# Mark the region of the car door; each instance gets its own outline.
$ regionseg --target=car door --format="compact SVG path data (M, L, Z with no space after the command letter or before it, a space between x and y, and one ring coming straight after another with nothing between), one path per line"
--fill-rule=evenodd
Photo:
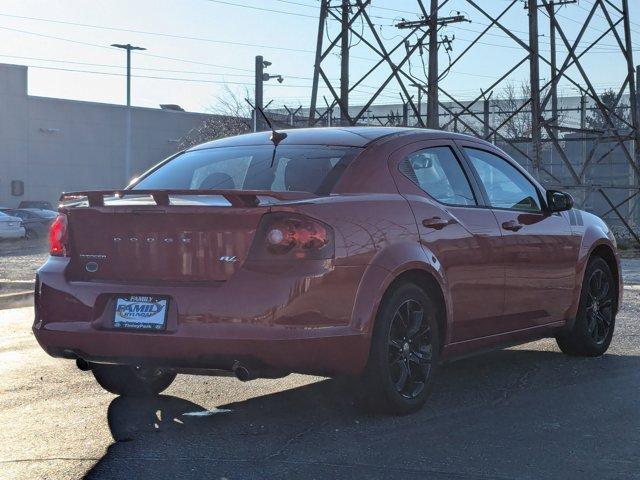
M479 190L454 143L447 140L431 140L411 144L400 149L392 155L390 166L400 192L407 200L415 216L422 245L429 257L437 267L442 269L451 301L451 317L453 322L448 332L448 341L458 342L506 331L501 319L504 307L504 268L500 259L501 232L491 209L482 208L478 200Z
M502 253L506 276L505 295L505 319L511 318L515 329L529 328L554 322L563 319L570 306L575 282L575 266L579 246L572 235L568 219L565 214L548 212L542 190L532 182L519 166L497 151L491 151L470 142L461 146L468 159L487 202L491 206L502 231Z

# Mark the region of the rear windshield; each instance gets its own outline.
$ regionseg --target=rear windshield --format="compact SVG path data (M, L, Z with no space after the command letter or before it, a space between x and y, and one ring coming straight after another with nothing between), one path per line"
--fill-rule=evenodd
M137 189L246 190L291 191L300 191L318 194L328 194L351 161L362 149L355 147L312 146L278 146L275 155L273 146L263 146L215 148L185 152L141 179L132 189Z

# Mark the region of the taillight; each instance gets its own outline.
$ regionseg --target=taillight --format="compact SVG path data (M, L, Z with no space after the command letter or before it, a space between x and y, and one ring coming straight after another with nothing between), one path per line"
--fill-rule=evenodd
M260 260L279 258L310 259L328 259L334 257L334 235L331 227L317 220L298 214L277 212L263 215L257 230L249 255L249 259Z
M55 256L67 256L67 216L64 214L59 214L50 227L49 233L50 255Z

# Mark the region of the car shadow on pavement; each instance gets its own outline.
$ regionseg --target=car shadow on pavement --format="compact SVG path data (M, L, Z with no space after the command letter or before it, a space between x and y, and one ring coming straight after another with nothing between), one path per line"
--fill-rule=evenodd
M593 359L567 357L556 351L509 349L443 366L434 391L423 411L402 418L364 414L352 401L353 380L345 378L324 380L312 384L219 407L228 411L209 411L187 400L164 395L154 399L115 398L108 408L108 423L115 440L104 456L87 474L87 478L387 478L392 476L406 478L572 478L635 477L639 466L637 453L640 446L640 357L610 354Z

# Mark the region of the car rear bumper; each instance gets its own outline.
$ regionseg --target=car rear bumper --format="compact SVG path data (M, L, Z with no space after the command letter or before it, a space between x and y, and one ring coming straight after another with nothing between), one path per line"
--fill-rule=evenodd
M39 270L36 291L36 316L33 331L42 348L52 356L70 358L79 357L88 361L133 364L150 364L178 368L217 369L230 370L236 362L265 375L294 372L327 375L360 373L365 366L369 349L369 336L353 326L351 318L362 267L331 267L321 272L287 271L276 274L241 269L228 281L210 285L132 285L116 283L74 282L65 279L66 259L53 257ZM148 332L117 330L113 328L113 299L117 294L166 295L170 297L166 331Z
M189 369L232 370L234 365L238 363L261 376L270 376L295 372L320 375L357 374L362 370L362 356L368 352L367 340L364 335L330 333L318 337L267 339L215 338L215 329L205 335L197 332L181 332L177 334L148 334L108 331L96 331L87 325L73 325L61 330L59 324L44 328L34 327L34 333L40 344L49 355L64 358L81 358L90 362L150 365Z

